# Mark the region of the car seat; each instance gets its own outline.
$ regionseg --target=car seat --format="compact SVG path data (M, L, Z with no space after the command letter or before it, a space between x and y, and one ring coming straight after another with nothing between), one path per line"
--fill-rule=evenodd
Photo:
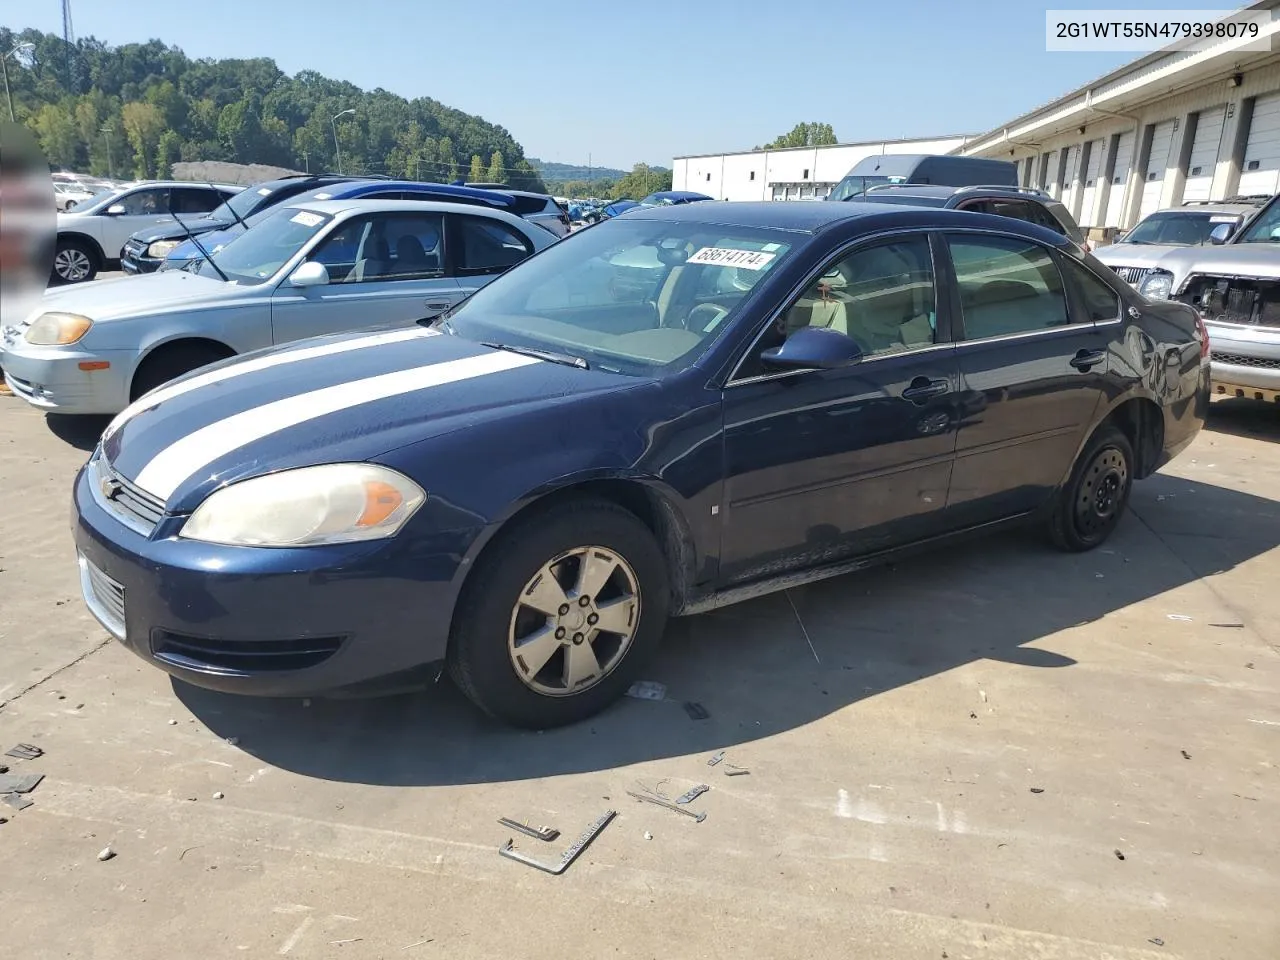
M365 257L357 261L355 267L350 276L350 281L355 282L378 279L387 275L391 266L389 246L384 236L375 236L368 239L365 245Z
M404 234L396 241L396 259L393 272L398 275L412 274L414 275L426 273L433 268L421 242L416 236L409 234Z

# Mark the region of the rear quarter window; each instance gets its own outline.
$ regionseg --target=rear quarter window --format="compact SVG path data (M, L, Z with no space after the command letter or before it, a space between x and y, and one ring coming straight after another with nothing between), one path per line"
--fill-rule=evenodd
M512 212L520 216L525 216L547 212L548 208L548 202L545 198L515 196ZM556 206L552 203L552 207Z

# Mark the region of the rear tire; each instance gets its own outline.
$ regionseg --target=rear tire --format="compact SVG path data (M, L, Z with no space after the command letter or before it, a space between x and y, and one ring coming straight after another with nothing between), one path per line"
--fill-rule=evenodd
M633 514L607 501L581 500L560 505L520 523L490 548L471 574L454 619L447 665L456 684L477 707L500 721L522 728L547 729L580 721L604 709L627 690L659 643L669 612L669 590L665 559L651 532Z
M154 389L200 367L225 359L233 355L230 351L220 351L208 345L179 343L160 347L142 361L133 378L130 395L131 402Z
M1048 529L1050 538L1058 548L1068 552L1084 552L1099 546L1111 536L1119 522L1131 494L1135 459L1132 445L1126 435L1114 426L1106 425L1097 430L1079 456L1067 483L1059 492L1050 517Z
M68 284L92 281L102 265L97 251L88 242L74 238L58 239L53 266L53 274L60 282Z

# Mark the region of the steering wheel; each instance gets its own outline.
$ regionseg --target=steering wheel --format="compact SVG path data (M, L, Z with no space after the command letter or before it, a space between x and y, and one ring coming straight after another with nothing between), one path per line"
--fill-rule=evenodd
M727 308L715 303L702 303L692 309L686 318L684 325L686 330L702 333L707 333L714 329L730 312Z

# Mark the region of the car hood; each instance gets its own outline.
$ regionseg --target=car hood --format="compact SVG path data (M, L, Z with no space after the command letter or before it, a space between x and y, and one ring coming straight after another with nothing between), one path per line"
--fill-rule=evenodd
M102 452L117 474L165 503L171 512L186 513L221 485L285 469L334 462L364 461L413 443L472 427L492 418L519 416L531 407L573 403L647 382L630 377L539 360L417 326L406 329L384 329L316 338L249 354L210 366L153 391L122 412L103 433ZM477 450L476 456L500 462L500 451Z
M1280 278L1280 243L1241 243L1178 249L1162 258L1158 264L1161 269L1170 271L1174 276L1175 289L1191 274L1272 278Z
M222 223L218 229L201 235L200 244L211 255L219 245L225 244L243 233L245 228L235 223ZM180 259L185 260L203 257L198 247L192 241L186 241L172 251L166 259Z
M59 311L83 315L97 323L138 316L162 313L180 306L186 308L217 302L243 294L246 288L216 279L179 271L173 271L132 277L119 277L50 289L46 293L33 317L44 312Z
M1120 267L1153 268L1166 256L1171 253L1203 249L1169 245L1126 243L1115 243L1093 250L1094 255L1099 261L1112 268Z
M185 238L189 232L195 235L200 235L226 227L230 221L213 218L200 218L198 219L184 219L183 223L187 229L177 223L163 224L141 230L132 235L131 239L146 244L161 240L176 240Z

